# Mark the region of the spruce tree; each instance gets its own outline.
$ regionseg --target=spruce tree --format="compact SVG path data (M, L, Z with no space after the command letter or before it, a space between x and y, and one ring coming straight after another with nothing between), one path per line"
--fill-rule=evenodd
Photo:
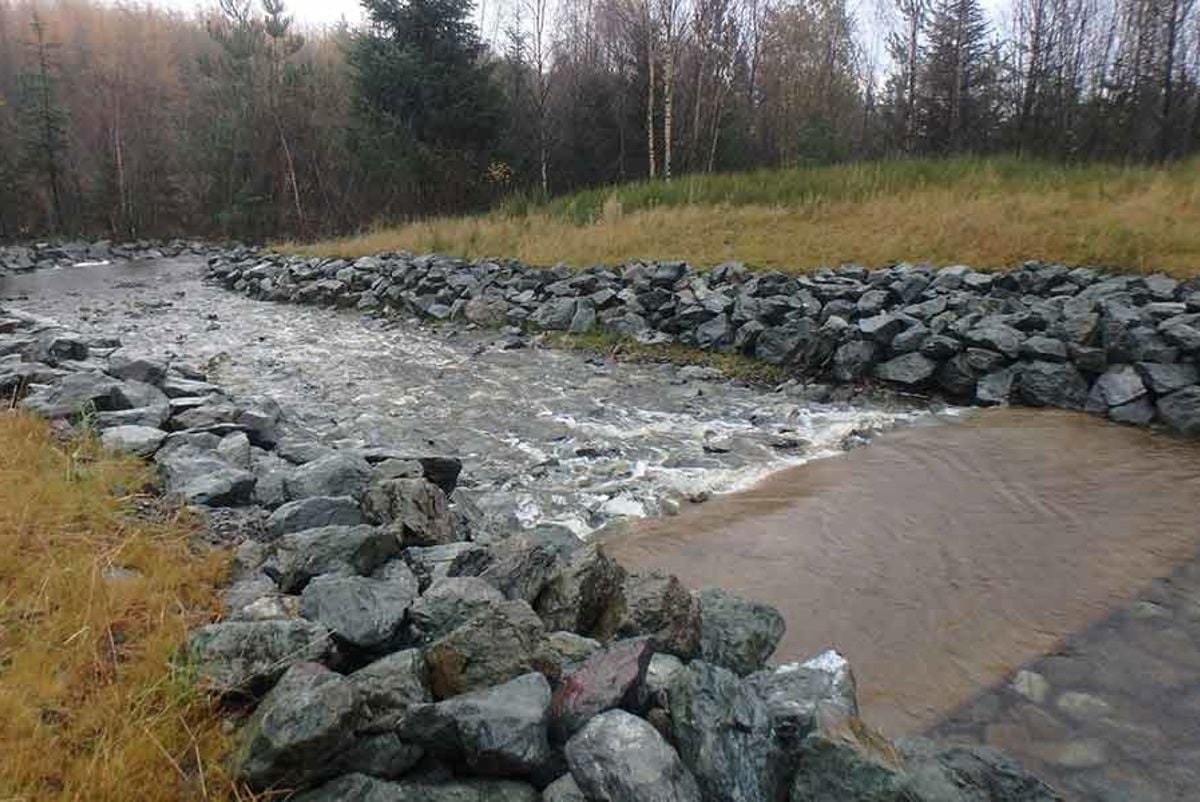
M919 87L918 114L921 143L924 150L936 152L979 150L993 137L992 127L998 122L993 115L996 75L996 68L989 45L989 24L978 0L940 0L934 7L925 47Z

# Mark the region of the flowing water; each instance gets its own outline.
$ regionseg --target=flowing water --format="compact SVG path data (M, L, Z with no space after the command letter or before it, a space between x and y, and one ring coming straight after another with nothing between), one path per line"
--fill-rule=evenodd
M833 645L855 666L866 719L893 736L921 731L1023 662L1054 649L1061 638L1087 626L1196 553L1200 545L1200 446L1147 431L1125 428L1070 412L1008 409L975 412L956 424L902 429L879 437L870 447L778 472L744 493L731 494L672 519L648 520L608 544L623 563L673 572L693 586L719 585L777 606L785 616L789 629L775 657L795 660Z
M128 347L210 366L210 378L238 393L274 395L294 426L331 442L391 446L412 452L454 455L464 460L463 484L487 514L517 519L508 523L559 522L582 535L620 517L671 513L689 497L747 487L772 470L840 451L840 443L851 432L881 428L920 416L904 410L814 406L787 392L767 393L726 381L685 378L676 367L607 362L564 350L511 348L512 340L494 332L438 331L403 322L371 319L354 312L257 302L200 282L204 264L198 259L166 259L47 270L0 280L0 301L18 310L50 318L86 334L118 336ZM807 441L807 448L779 450L780 438Z

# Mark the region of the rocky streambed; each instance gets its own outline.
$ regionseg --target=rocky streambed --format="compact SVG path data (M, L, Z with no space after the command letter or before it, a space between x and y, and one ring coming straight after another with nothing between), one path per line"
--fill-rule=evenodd
M0 385L26 408L54 419L96 427L107 445L152 459L163 473L166 492L206 511L215 537L238 542L237 575L228 592L226 618L194 632L188 649L208 689L253 710L242 729L234 770L252 789L291 789L305 800L741 800L815 799L1048 800L1057 796L995 751L913 742L894 747L859 722L852 673L833 651L781 667L766 664L785 628L778 612L721 590L690 591L670 575L629 571L560 526L512 532L481 524L468 499L457 497L461 462L436 450L317 436L291 427L278 400L266 395L247 396L179 358L165 359L103 334L79 334L12 310L0 316ZM129 314L140 323L165 307L142 296ZM92 320L96 298L81 290L80 301ZM734 453L706 436L708 453Z

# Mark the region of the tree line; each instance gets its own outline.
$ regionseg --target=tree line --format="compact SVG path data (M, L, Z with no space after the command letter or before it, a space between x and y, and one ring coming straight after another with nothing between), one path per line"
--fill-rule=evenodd
M1013 0L1005 13L990 19L977 0L881 0L865 20L843 0L502 0L496 36L481 39L472 0L362 0L365 23L301 31L280 0L222 0L210 11L190 17L144 5L78 0L0 0L0 238L89 234L123 239L184 233L245 238L308 237L350 230L369 222L475 211L512 196L535 198L610 182L757 167L787 167L899 156L1017 151L1055 159L1162 160L1188 155L1200 146L1200 15L1193 0Z

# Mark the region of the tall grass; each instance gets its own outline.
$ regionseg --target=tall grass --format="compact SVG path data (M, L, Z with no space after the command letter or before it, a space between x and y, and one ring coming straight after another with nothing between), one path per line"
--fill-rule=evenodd
M615 262L633 258L679 258L704 266L735 259L756 266L798 270L847 261L878 265L894 261L966 262L983 267L1008 265L1031 258L1136 270L1163 269L1183 276L1200 273L1200 159L1165 167L1125 167L1105 164L1063 165L1015 157L902 160L789 170L686 176L670 181L644 181L580 192L540 204L516 197L489 215L431 220L375 229L353 238L286 247L306 254L355 256L386 250L441 251L469 257L514 256L537 264Z
M44 422L10 412L0 414L0 800L81 800L109 802L228 799L238 794L220 767L227 745L220 718L209 702L196 692L186 667L172 661L191 624L209 618L216 606L215 588L226 563L219 554L196 552L189 543L193 528L177 517L154 523L128 516L126 509L150 478L142 463L102 453L93 439L85 438L63 445L55 442Z

